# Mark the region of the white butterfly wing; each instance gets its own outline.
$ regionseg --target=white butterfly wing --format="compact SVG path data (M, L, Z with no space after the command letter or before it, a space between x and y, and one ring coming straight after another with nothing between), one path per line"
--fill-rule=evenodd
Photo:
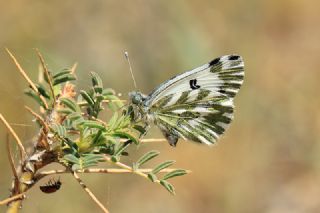
M213 144L229 125L233 118L233 98L238 91L243 81L244 73L244 64L241 56L229 55L215 59L209 63L190 71L186 72L171 79L161 85L150 94L146 101L145 105L149 107L153 118L171 145L175 145L179 137L197 142L208 144Z
M182 74L176 76L170 79L155 89L148 97L146 103L147 106L151 106L162 98L168 95L179 93L186 91L190 91L194 90L196 95L197 91L196 87L192 87L192 83L196 80L196 86L200 86L201 89L205 89L211 91L211 96L225 95L229 97L233 97L239 89L243 81L244 73L244 65L243 61L241 57L236 55L227 55L215 59L208 63L202 66L186 72ZM179 98L175 96L170 104L175 104L174 99Z

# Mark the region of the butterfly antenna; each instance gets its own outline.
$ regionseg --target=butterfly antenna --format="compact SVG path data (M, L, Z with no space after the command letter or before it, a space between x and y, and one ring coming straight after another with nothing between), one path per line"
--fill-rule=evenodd
M126 50L125 53L124 53L129 66L130 71L133 81L135 89L137 89L137 85L135 80L132 68L130 61L128 52Z

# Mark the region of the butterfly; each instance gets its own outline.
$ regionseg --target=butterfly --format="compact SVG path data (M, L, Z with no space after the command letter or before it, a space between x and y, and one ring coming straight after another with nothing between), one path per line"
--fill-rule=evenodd
M241 56L237 55L226 55L215 59L199 67L173 77L155 88L148 96L137 91L130 92L129 95L135 121L144 121L147 130L153 122L159 128L171 146L176 146L179 138L209 145L214 144L225 131L233 119L234 106L233 101L243 82L244 74L244 63Z

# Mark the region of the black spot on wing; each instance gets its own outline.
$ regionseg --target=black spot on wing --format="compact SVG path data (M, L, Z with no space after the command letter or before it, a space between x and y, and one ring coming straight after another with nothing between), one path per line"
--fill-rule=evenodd
M215 59L210 62L209 63L210 67L211 66L217 65L220 61L220 58L217 58Z
M238 60L240 57L241 56L235 55L231 55L227 58L230 60Z
M190 88L193 90L201 88L199 87L201 86L197 85L197 79L193 79L189 81Z
M221 89L217 91L220 93L223 94L227 93L226 92L226 90Z

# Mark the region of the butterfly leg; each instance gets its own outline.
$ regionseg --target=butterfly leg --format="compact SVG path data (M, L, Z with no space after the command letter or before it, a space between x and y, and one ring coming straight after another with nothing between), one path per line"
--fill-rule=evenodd
M141 133L139 138L142 138L147 134L151 127L151 125L147 123L146 122L144 128L143 126L144 131L145 132Z

